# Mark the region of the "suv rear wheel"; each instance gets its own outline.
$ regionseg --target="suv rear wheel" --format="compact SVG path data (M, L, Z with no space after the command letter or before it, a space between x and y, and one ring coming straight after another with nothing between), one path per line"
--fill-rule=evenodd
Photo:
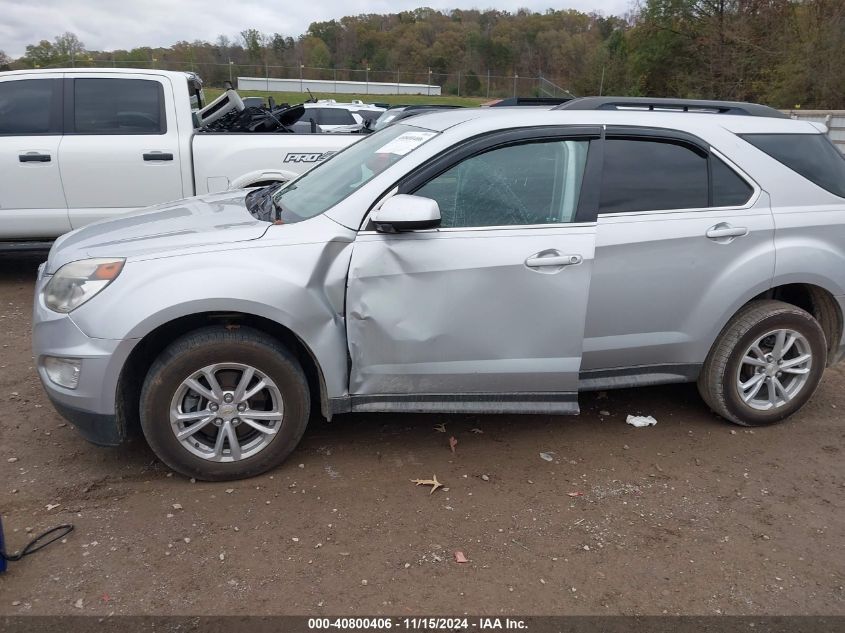
M826 362L826 340L823 330L813 316L798 307L779 301L765 300L750 303L740 310L725 327L708 355L698 381L699 392L707 404L719 415L737 424L745 426L767 425L786 418L802 407L810 398L819 384Z
M149 445L159 458L172 469L187 476L209 481L235 479L257 475L280 464L294 449L303 435L309 416L310 403L307 383L298 361L277 341L253 329L241 327L231 330L220 327L209 327L189 333L166 348L151 367L144 384L140 403L141 425Z

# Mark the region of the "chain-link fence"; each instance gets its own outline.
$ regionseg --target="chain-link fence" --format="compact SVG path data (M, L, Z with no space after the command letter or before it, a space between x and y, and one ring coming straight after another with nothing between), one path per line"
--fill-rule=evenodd
M271 88L270 78L288 79L317 80L324 82L354 81L362 84L361 93L368 94L367 85L371 83L394 84L419 84L423 86L418 94L436 94L436 90L426 90L424 86L441 86L440 95L485 98L523 97L540 96L569 97L573 95L566 89L564 80L535 75L503 74L488 70L481 71L465 70L449 73L441 73L430 70L388 70L308 67L303 65L287 66L253 63L237 63L233 60L221 63L175 61L166 59L151 58L147 60L119 61L112 58L98 58L83 56L64 63L50 65L54 67L95 67L150 68L196 72L201 76L206 86L222 88L228 80L236 87L238 77L264 78L268 80L266 90ZM299 92L304 92L306 87L303 83Z

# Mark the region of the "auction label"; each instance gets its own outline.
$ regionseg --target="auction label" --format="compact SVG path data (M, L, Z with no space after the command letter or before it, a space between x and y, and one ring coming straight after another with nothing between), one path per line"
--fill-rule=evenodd
M308 618L308 630L346 629L351 630L422 630L464 631L479 630L528 630L525 620L517 618L485 617L472 618L462 617L415 617L349 618L342 617L338 618Z

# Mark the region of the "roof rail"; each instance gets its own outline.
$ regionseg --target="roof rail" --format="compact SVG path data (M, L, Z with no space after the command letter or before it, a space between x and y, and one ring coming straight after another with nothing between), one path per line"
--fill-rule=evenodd
M502 99L489 104L489 107L533 106L559 106L572 100L572 97L554 97L545 96L541 97L515 97Z
M706 113L750 116L776 118L788 118L786 115L771 107L753 103L724 101L636 97L580 97L557 106L554 110L621 110Z

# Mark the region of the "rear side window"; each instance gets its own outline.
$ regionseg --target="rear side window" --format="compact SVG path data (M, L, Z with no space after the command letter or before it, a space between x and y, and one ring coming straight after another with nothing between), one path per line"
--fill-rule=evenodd
M600 196L599 213L611 213L708 207L708 160L706 154L685 144L648 139L610 138L604 142L604 163Z
M712 197L710 206L717 207L724 207L743 206L748 202L753 193L753 188L718 157L711 154L710 158Z
M117 135L140 134L164 134L166 130L163 91L162 85L157 81L136 79L94 78L88 79L74 79L74 132L84 134L100 134Z
M838 196L845 197L845 158L827 137L821 134L746 134L741 137L770 156L817 185Z
M0 82L0 135L18 135L61 134L61 79L28 79Z
M317 115L316 122L321 125L351 125L356 123L355 119L349 111L339 108L318 108L316 113ZM306 112L306 118L311 113Z

